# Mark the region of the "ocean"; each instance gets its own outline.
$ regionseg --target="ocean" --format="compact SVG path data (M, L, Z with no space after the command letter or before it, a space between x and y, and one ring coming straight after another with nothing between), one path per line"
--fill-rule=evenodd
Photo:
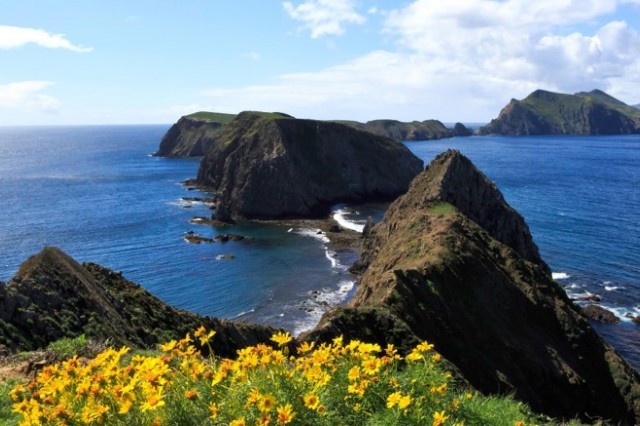
M325 237L314 230L259 223L242 223L224 230L192 223L192 218L212 214L206 203L188 199L209 195L186 187L181 182L196 175L199 159L165 159L151 156L169 125L133 126L0 127L0 280L9 280L24 260L48 245L59 247L78 260L95 262L118 271L172 305L206 315L266 323L299 333L314 326L327 307L346 302L355 290L355 280L346 269L356 259L353 253L332 251ZM474 137L405 143L425 164L447 148L459 149L499 186L507 201L524 216L545 261L551 266L556 280L573 297L598 295L603 306L613 311L622 320L616 325L593 324L599 332L640 371L640 325L635 325L627 316L640 314L640 136L603 136L595 137ZM360 206L336 205L333 215L344 226L359 229L368 215L379 221L386 206L378 204ZM221 233L237 233L251 239L221 243L190 244L184 239L190 231L209 238Z

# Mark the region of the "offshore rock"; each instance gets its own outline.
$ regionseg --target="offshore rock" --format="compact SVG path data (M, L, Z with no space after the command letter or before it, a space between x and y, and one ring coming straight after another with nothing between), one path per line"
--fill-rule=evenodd
M328 338L342 334L347 338L371 337L382 344L393 343L404 349L415 340L428 340L458 370L465 380L483 393L510 394L527 403L536 411L558 418L607 419L620 424L637 424L640 419L640 377L591 327L586 319L552 278L549 269L541 259L522 218L507 205L497 188L456 150L439 155L412 183L407 193L392 203L383 220L372 228L365 239L360 281L357 294L347 307L327 312L316 329L306 335L305 339Z
M217 332L212 342L212 348L217 355L231 357L235 355L237 349L259 343L268 343L270 337L275 330L268 327L235 322L202 316L171 307L138 285L123 278L121 274L92 263L80 264L57 248L48 247L22 264L17 274L6 284L0 283L0 342L13 350L32 350L45 347L50 343L64 337L74 337L81 334L98 339L109 339L115 344L143 348L149 348L172 339L180 338L202 325Z
M422 169L422 162L399 142L332 122L296 119L285 114L273 113L242 112L224 130L215 145L202 160L198 174L197 183L210 187L218 194L220 202L216 216L220 221L236 218L259 219L273 219L301 217L319 217L327 214L331 205L345 201L365 201L377 199L391 199L406 191L410 182Z
M180 118L167 132L162 139L158 151L153 155L165 157L192 157L203 156L211 147L216 141L218 136L222 130L235 116L231 114L214 113L206 112L198 112Z
M395 120L383 119L378 120L374 120L363 123L352 121L336 121L360 130L364 130L381 136L385 136L393 139L397 141L418 141L448 138L456 136L469 136L473 133L461 123L456 123L453 129L449 129L441 122L433 119L421 121L403 122Z
M485 126L479 129L480 134L493 134L518 136L523 135L588 135L633 134L640 133L640 110L630 106L618 100L599 90L594 90L588 93L582 92L572 95L556 93L541 90L537 90L522 100L512 99L510 103L502 109L498 117Z

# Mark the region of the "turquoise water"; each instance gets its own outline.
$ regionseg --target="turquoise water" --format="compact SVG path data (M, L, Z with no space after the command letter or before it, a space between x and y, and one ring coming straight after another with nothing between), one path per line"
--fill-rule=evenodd
M77 127L0 127L0 281L9 279L25 259L47 245L59 246L78 260L96 262L122 272L171 304L203 314L265 322L297 332L314 325L326 306L345 301L353 291L353 278L345 270L355 259L352 253L331 253L323 236L309 230L248 223L221 230L190 223L192 217L211 215L205 204L185 202L182 198L208 195L188 190L180 183L196 174L198 159L165 159L150 156L169 126L81 126ZM408 147L427 162L447 148L458 148L500 187L509 203L524 215L543 256L561 285L572 295L598 294L604 306L614 310L624 321L614 326L597 327L636 367L640 367L640 330L624 316L640 314L640 226L637 213L640 209L640 136L618 137L532 137L528 138L476 137L424 142L407 142ZM183 239L189 230L211 238L218 233L231 232L252 237L250 241L193 245ZM344 219L353 220L370 215L380 218L385 206L341 206ZM219 258L227 253L236 257L230 261Z

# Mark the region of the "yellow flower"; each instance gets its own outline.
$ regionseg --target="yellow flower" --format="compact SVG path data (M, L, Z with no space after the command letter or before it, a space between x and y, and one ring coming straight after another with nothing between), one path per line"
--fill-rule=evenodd
M348 373L348 378L350 381L354 381L359 379L361 375L360 370L361 369L357 366L355 366L351 368Z
M431 393L434 394L444 394L446 391L447 385L446 383L439 386L435 386L431 387Z
M234 420L229 423L229 426L245 426L245 420L244 418L240 418Z
M414 349L406 356L406 360L410 362L416 362L424 359L424 356L418 351Z
M468 400L473 398L473 394L468 392L465 394L465 398Z
M206 328L202 325L194 332L194 336L199 339L201 347L202 346L206 344L215 336L216 332L214 331L209 331L207 334Z
M168 342L160 345L160 350L168 353L173 351L176 347L178 343L176 340L172 340Z
M446 415L444 410L442 411L433 413L433 421L432 426L439 426L443 424L450 417Z
M316 410L320 403L320 401L318 397L314 392L306 394L303 398L306 407L313 410Z
M191 389L186 391L185 391L184 395L185 399L189 400L193 400L197 399L199 395L197 391L198 390Z
M219 408L217 404L215 403L211 403L208 408L211 415L210 416L211 419L215 421L218 416L219 412Z
M524 421L518 420L520 421L516 421L514 425L515 426L526 426Z
M408 395L401 397L398 403L398 407L403 410L407 408L411 403L411 397Z
M127 399L123 401L120 406L120 410L117 412L120 414L125 414L129 412L130 412L133 407L133 403L131 400Z
M258 407L261 413L262 412L263 413L271 411L275 406L276 402L275 398L272 395L268 394L267 395L263 395L261 399L258 403Z
M315 344L315 342L310 342L304 341L298 348L298 352L299 352L302 354L309 352L314 348Z
M296 414L292 411L292 407L291 404L286 404L286 405L278 407L277 410L277 423L280 424L286 424L290 423L295 416Z
M394 406L399 404L402 397L402 394L399 392L395 392L391 394L390 394L387 399L387 405L386 403L387 408L393 408Z
M417 345L415 349L420 352L427 352L433 349L434 345L429 343L425 341L424 341Z
M440 361L442 357L439 353L436 353L432 355L431 358L434 362L438 362Z
M162 400L162 396L160 392L156 394L155 393L148 396L146 401L142 404L141 408L142 412L156 409L165 405L165 401Z
M283 346L287 344L292 341L292 336L287 332L279 332L274 334L271 338L272 341L276 342L279 346Z

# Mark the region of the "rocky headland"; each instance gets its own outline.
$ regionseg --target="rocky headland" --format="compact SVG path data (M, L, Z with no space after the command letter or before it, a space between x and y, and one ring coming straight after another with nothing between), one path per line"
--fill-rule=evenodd
M181 117L178 122L171 126L162 139L158 151L153 155L165 157L194 157L203 156L213 145L222 130L236 115L230 114L203 112L197 112L192 114Z
M326 216L334 203L392 199L405 191L411 181L422 169L423 163L402 144L391 139L355 129L339 123L298 119L279 113L242 112L224 128L216 143L203 159L198 172L197 183L212 189L219 199L215 214L216 219L227 221L237 218L258 219L309 218Z
M512 99L509 104L502 109L498 117L485 126L479 129L479 134L484 135L492 134L516 136L527 135L590 135L635 134L640 133L640 110L624 103L599 90L577 93L572 95L556 93L542 90L536 90L524 99L520 100Z
M363 259L355 267L361 274L358 291L349 305L328 311L316 328L302 338L324 340L340 335L395 344L405 349L423 339L433 343L466 381L483 393L510 394L527 403L535 410L557 418L608 419L617 424L636 424L640 419L640 377L591 327L586 319L551 277L548 267L540 257L524 220L504 200L497 188L466 158L454 150L440 155L412 183L408 191L391 205L382 222L365 231Z
M121 274L93 263L80 264L57 248L47 247L23 263L14 277L7 283L0 282L0 344L13 351L40 349L63 337L74 337L84 334L89 338L109 341L115 345L126 345L137 348L152 348L159 343L182 337L188 332L192 332L202 325L218 332L211 343L216 354L231 357L242 347L259 343L266 343L276 330L269 327L205 317L172 307L154 296L140 286L125 279Z
M366 131L382 136L386 136L397 141L420 141L449 138L457 136L470 136L473 132L461 123L455 123L454 127L450 129L445 126L442 122L433 119L422 121L403 122L395 120L383 119L369 121L364 123L353 121L335 121L358 129Z

